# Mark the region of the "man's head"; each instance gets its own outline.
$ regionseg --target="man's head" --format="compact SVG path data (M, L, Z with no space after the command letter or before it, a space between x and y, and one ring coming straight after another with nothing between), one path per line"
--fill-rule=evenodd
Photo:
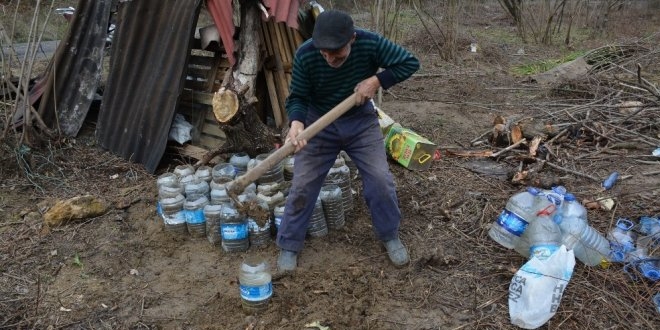
M352 18L347 13L336 10L329 10L323 12L317 17L312 37L313 44L319 50L330 66L337 68L341 66L346 60L350 52L350 45L356 35Z

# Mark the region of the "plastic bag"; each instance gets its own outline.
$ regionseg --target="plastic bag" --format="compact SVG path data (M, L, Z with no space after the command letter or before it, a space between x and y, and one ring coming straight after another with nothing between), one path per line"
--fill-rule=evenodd
M554 316L559 306L562 295L572 275L575 264L575 258L572 250L568 251L563 245L544 261L534 256L518 270L512 280L509 289L509 313L512 324L527 329L535 329L541 326Z
M183 115L176 113L174 120L169 132L169 140L172 140L182 144L192 139L191 132L193 128L192 124L188 123Z

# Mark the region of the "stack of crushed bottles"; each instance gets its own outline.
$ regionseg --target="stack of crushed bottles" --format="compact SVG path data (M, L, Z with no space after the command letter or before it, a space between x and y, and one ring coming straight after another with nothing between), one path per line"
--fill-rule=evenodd
M244 214L227 193L226 184L267 158L269 154L261 154L253 158L243 152L232 155L226 163L219 163L213 167L201 166L196 169L191 165L178 165L173 171L160 175L157 180L158 195L157 214L162 218L166 231L175 236L198 238L206 238L213 246L219 246L226 252L237 252L246 251L250 247L264 246L270 244L278 229L283 216L294 165L292 156L286 159L269 170L254 183L248 185L238 198L241 203L252 202L261 210ZM344 191L343 187L349 187L350 174L343 158L338 157L334 171L330 172L319 195L308 233L309 237L318 237L327 235L329 229L336 230L344 226L345 213L353 203L351 190Z
M628 218L620 218L607 235L603 235L589 224L585 207L579 203L574 195L566 191L565 187L557 186L548 191L532 187L511 197L503 210L489 230L489 237L509 249L514 249L525 257L535 256L541 259L546 259L562 245L573 251L576 258L587 266L598 266L605 267L612 263L623 263L625 271L634 279L638 279L640 276L652 281L660 281L660 258L652 256L660 251L660 218L644 216L640 217L638 226Z

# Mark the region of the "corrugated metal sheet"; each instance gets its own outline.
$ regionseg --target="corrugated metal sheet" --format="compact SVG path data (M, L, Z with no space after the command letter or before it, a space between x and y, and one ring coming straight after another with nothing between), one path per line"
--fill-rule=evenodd
M113 1L80 1L79 6L71 24L67 40L60 43L56 52L52 69L48 71L48 75L39 107L39 112L46 123L51 127L59 126L64 135L76 136L83 123L97 89L101 75L103 52L112 2ZM55 116L57 110L57 121Z
M229 60L231 65L235 64L236 60L234 55L235 43L233 38L235 31L232 12L233 14L232 0L207 0L207 7L217 27ZM285 22L290 28L298 29L298 18L299 0L261 0L269 14L268 20L272 19L276 22ZM267 18L263 14L262 18Z
M190 46L200 8L201 0L171 0L164 2L160 0L120 1L110 65L110 71L97 124L96 136L101 147L132 161L143 164L149 172L155 172L167 145L167 138L177 104L177 100L183 88L183 84Z
M298 28L298 19L297 21L299 6L299 0L262 0L262 2L267 8L269 12L270 16L274 17L275 22L286 22L287 26L296 29Z

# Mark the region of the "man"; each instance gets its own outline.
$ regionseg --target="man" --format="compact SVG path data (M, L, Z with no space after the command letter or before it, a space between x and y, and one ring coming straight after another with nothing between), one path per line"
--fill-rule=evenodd
M284 216L277 235L277 243L281 250L278 259L278 268L282 271L294 270L297 265L297 256L302 249L311 215L324 180L340 150L344 150L356 165L362 179L365 200L370 211L375 234L383 243L393 264L398 267L406 265L409 261L408 253L398 236L401 215L393 180L389 167L376 111L371 100L380 86L386 89L410 77L419 67L419 62L410 52L377 34L355 28L351 17L347 13L329 9L318 16L311 39L302 44L295 55L290 93L285 105L291 126L286 138L296 146L293 181L286 203ZM308 141L296 138L304 129L353 93L357 94L355 106Z

